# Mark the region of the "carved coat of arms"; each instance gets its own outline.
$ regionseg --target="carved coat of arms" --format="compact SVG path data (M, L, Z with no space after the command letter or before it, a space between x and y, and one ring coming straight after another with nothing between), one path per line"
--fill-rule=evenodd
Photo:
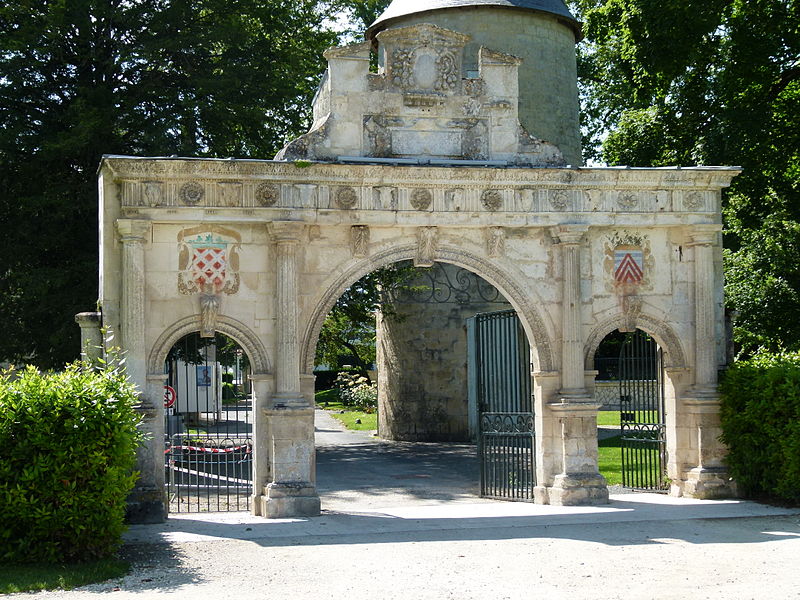
M232 294L237 292L240 284L238 252L241 246L241 238L237 232L218 227L204 227L182 230L178 237L179 249L179 261L178 288L181 294L189 295L195 293L216 294Z
M610 277L606 280L609 291L626 294L634 293L639 289L648 290L652 287L650 277L654 264L654 260L651 254L649 239L645 236L624 232L614 234L605 245L605 270Z

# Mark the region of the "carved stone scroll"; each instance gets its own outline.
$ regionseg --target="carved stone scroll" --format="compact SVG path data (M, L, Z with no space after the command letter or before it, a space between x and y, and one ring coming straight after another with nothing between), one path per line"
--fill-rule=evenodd
M506 239L504 227L490 227L486 230L487 256L494 258L503 256L505 253L505 241Z
M438 243L438 227L420 227L417 231L417 251L414 260L414 266L419 267L431 267L434 265L436 252Z
M368 226L362 225L351 226L351 247L353 256L357 258L363 258L368 256L369 250L370 230Z
M221 299L219 295L214 293L214 288L212 283L206 283L199 298L201 321L200 335L204 338L213 338L216 334L216 325L221 303Z

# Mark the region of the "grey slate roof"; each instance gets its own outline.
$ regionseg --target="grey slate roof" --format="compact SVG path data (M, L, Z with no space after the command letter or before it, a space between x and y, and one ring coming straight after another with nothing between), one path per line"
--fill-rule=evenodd
M579 33L580 24L570 12L562 0L394 0L385 11L367 30L368 39L387 27L389 21L399 17L441 9L476 6L490 6L525 9L553 14L563 18Z

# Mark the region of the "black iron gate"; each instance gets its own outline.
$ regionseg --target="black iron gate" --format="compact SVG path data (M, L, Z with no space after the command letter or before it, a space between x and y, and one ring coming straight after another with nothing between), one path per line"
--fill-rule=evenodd
M507 500L532 501L535 482L535 453L530 370L530 351L527 338L514 310L480 314L475 317L475 344L477 359L477 399L479 415L478 450L479 455L481 496Z
M664 414L664 399L662 354L655 341L646 332L638 331L627 334L621 349L619 362L622 471L623 486L640 490L663 491L668 488L666 473L666 448Z
M165 367L167 386L165 390L165 473L170 512L216 512L248 510L252 491L252 433L251 414L252 400L248 379L249 369L246 355L231 339L219 334L216 338L202 338L196 333L181 339L169 353Z

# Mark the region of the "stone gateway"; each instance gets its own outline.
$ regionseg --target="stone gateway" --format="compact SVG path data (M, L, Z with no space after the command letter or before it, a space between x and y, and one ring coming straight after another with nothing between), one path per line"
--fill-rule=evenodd
M527 2L394 2L369 31L370 42L327 51L328 67L314 102L314 122L309 132L288 144L274 160L223 160L105 156L100 167L100 300L102 323L126 352L129 376L141 389L144 426L152 440L139 454L140 481L131 502L138 521L164 518L164 361L174 344L188 333L224 334L237 342L250 358L253 399L253 512L261 516L281 517L319 514L320 502L316 489L313 409L315 345L327 312L350 285L375 269L401 262L466 270L489 283L516 312L529 344L535 438L535 502L568 505L608 501L606 482L598 472L593 357L600 342L609 332L642 330L654 338L662 352L666 432L666 468L672 494L704 498L731 494L718 427L717 371L725 360L722 298L720 197L739 170L727 167L661 168L578 168L579 154L574 44L580 27L559 0ZM81 323L86 339L96 335L97 318L84 316ZM370 51L379 51L379 72L370 72Z

